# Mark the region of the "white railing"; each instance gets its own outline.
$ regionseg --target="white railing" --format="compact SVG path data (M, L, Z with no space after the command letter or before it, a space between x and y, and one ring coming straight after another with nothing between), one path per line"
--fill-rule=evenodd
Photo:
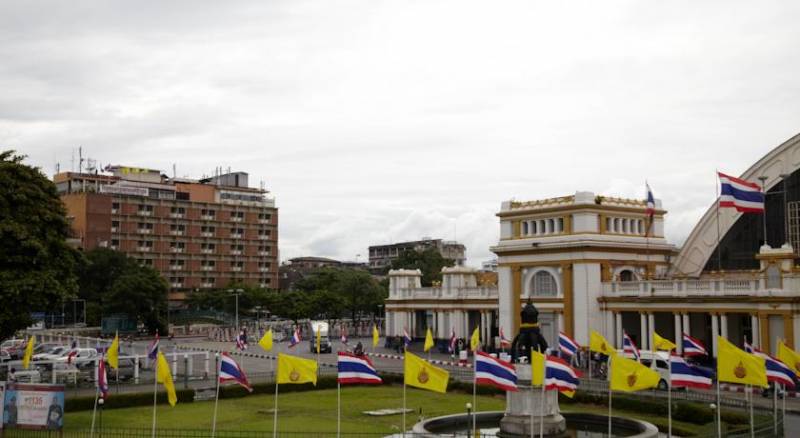
M401 288L398 295L400 299L427 299L431 298L452 299L475 299L498 298L497 287L456 287L452 288L430 287L424 288Z
M603 295L609 296L653 297L664 296L690 297L695 296L781 296L800 295L800 278L790 277L783 277L783 288L765 288L764 279L759 277L741 278L713 278L639 281L621 282L603 282Z

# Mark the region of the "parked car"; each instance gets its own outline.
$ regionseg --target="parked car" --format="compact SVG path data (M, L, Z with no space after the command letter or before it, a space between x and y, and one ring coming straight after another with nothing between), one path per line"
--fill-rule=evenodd
M10 361L11 361L11 357L9 353L8 352L4 350L0 350L0 363L4 363Z
M70 350L68 347L59 345L53 345L44 351L33 355L32 358L33 361L49 361L53 360L58 357L66 351Z
M310 332L309 339L310 353L316 353L316 339L318 330L320 334L320 353L332 353L332 345L329 338L329 324L324 321L310 321L309 324Z
M15 382L22 383L41 383L41 374L39 370L33 370L26 370L16 371L10 374L10 380Z
M97 350L93 348L75 348L64 352L62 355L54 359L55 362L62 363L70 363L77 364L91 361L98 356Z
M8 352L12 359L17 359L21 358L24 353L24 349L26 344L25 340L21 339L13 339L4 341L0 345L0 349Z

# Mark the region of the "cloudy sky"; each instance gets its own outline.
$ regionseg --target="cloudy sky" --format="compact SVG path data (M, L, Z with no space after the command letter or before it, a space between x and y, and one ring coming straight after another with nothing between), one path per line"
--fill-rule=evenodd
M280 207L281 259L310 254L365 261L368 245L430 236L463 241L473 266L491 257L488 248L498 237L497 213L501 201L567 195L581 189L614 196L642 197L646 178L669 212L666 233L679 245L714 198L716 168L738 175L769 150L800 131L800 2L613 1L559 2L378 1L36 1L1 2L0 8L0 149L16 148L47 173L68 169L78 146L98 162L160 168L170 173L174 162L179 176L199 177L219 166L250 172L254 185L263 180Z

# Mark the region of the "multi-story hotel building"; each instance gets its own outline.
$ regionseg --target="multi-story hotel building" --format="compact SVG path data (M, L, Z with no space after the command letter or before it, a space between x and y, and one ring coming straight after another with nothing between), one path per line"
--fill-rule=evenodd
M372 272L378 274L383 274L402 253L409 250L422 251L431 248L435 249L441 254L443 258L453 260L455 266L463 266L466 260L466 249L463 244L453 241L445 241L441 239L436 239L424 238L421 240L395 243L391 244L369 246L369 267Z
M504 201L498 214L500 225L500 241L491 249L498 257L498 286L479 286L472 271L445 272L442 287L420 288L416 271L390 271L390 296L386 306L388 334L400 334L405 326L420 337L428 326L441 338L448 337L452 329L463 338L479 325L486 339L495 340L501 326L508 338L518 330L520 308L529 298L539 307L541 328L551 346L556 344L558 331L564 331L586 346L591 329L600 332L620 348L625 331L644 349L650 349L653 331L674 341L684 332L703 341L716 355L718 334L742 346L746 338L766 351L775 352L778 339L785 339L790 346L800 348L800 268L797 264L800 234L800 134L770 152L741 175L745 179L765 183L767 215L745 214L711 205L681 248L676 248L663 237L666 212L657 199L654 221L649 231L645 201L601 196L582 191L570 196L526 202ZM766 217L766 243L764 237L762 219Z
M151 266L161 273L170 285L170 300L181 301L190 290L223 288L232 283L243 283L264 288L278 288L278 213L274 200L266 190L248 187L248 173L235 172L198 180L168 178L157 170L110 165L104 174L66 172L54 175L54 181L70 216L74 234L83 249L105 247L123 252L145 265Z

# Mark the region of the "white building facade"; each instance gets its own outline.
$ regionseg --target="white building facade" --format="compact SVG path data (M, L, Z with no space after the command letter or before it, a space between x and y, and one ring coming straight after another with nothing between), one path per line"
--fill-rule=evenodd
M390 271L390 297L386 304L388 335L400 335L404 327L420 338L427 327L433 327L436 338L447 339L453 329L458 337L466 337L478 325L487 340L496 345L500 327L509 339L519 328L519 313L526 300L531 299L540 311L541 330L552 346L560 330L586 345L593 329L621 348L622 333L627 332L642 349L651 349L653 332L675 341L685 332L700 340L716 354L716 335L721 335L741 346L745 339L774 354L779 338L800 349L800 256L796 249L800 242L800 134L774 149L741 176L753 182L763 177L767 202L767 215L745 214L711 205L680 250L664 239L665 211L657 199L654 217L650 225L644 200L614 198L581 191L569 196L524 202L512 201L502 203L499 213L500 241L491 248L498 258L497 285L480 285L478 272L463 267L445 269L441 287L421 288L416 271Z

